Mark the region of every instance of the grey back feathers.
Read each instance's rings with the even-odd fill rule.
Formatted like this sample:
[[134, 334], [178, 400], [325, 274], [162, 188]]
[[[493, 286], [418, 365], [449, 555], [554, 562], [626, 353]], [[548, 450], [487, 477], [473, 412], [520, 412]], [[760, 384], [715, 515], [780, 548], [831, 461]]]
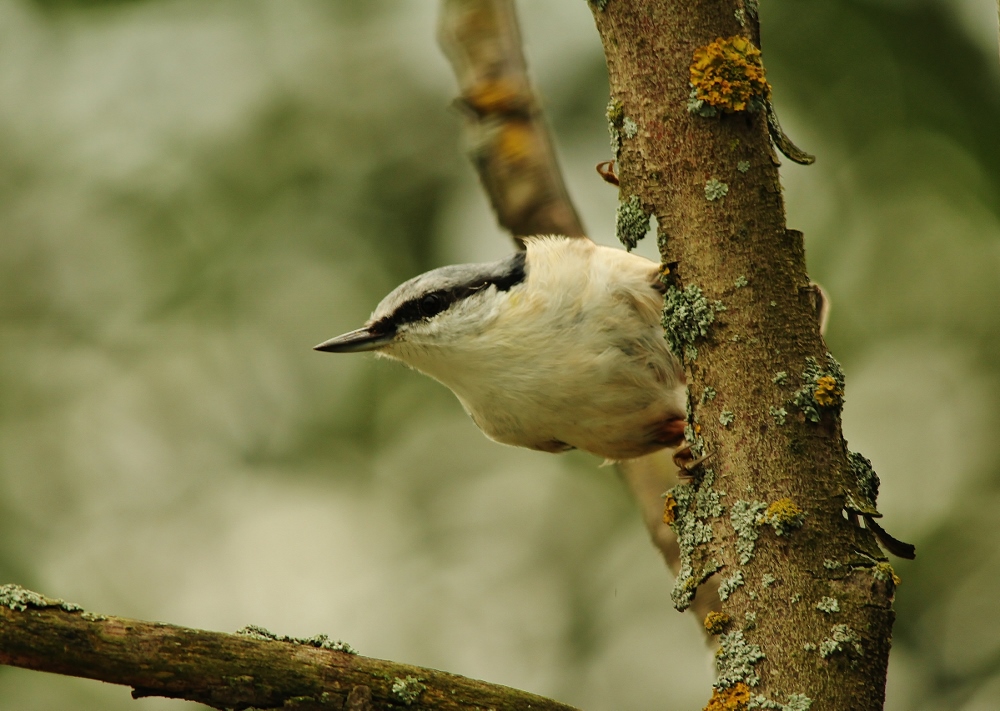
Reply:
[[522, 251], [495, 262], [446, 266], [422, 274], [403, 283], [383, 299], [376, 309], [370, 321], [369, 330], [383, 334], [393, 332], [402, 325], [432, 318], [457, 303], [493, 285], [498, 291], [506, 291], [525, 280], [526, 272], [525, 265], [526, 253]]

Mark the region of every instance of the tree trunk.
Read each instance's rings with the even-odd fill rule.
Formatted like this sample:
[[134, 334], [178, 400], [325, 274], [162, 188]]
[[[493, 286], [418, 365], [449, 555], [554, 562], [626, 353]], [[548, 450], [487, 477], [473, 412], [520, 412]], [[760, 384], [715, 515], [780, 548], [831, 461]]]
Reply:
[[[718, 676], [711, 708], [739, 708], [752, 699], [757, 707], [849, 711], [882, 709], [893, 616], [894, 577], [871, 532], [856, 524], [858, 510], [874, 515], [856, 474], [863, 459], [849, 454], [841, 433], [842, 375], [819, 333], [817, 295], [807, 276], [801, 233], [787, 230], [772, 132], [781, 144], [755, 46], [759, 37], [755, 1], [602, 0], [591, 5], [605, 50], [611, 83], [610, 123], [619, 140], [620, 218], [619, 231], [639, 223], [643, 228], [619, 235], [627, 243], [642, 233], [648, 215], [655, 215], [668, 288], [664, 322], [668, 339], [683, 358], [689, 385], [689, 439], [695, 457], [709, 455], [692, 480], [673, 488], [666, 514], [679, 538], [682, 571], [674, 591], [675, 604], [683, 610], [700, 584], [714, 574], [719, 576], [722, 613], [709, 617], [706, 626], [719, 635]], [[796, 160], [808, 158], [784, 145]]]

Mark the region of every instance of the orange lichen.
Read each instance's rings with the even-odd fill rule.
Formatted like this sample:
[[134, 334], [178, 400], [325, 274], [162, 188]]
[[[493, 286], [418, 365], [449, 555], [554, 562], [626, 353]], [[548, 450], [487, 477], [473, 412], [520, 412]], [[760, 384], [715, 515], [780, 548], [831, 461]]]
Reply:
[[699, 101], [724, 113], [733, 113], [761, 106], [770, 94], [770, 86], [765, 78], [760, 50], [744, 37], [738, 35], [727, 38], [720, 38], [695, 50], [690, 70], [690, 82], [692, 89], [692, 100]]
[[876, 579], [885, 582], [892, 581], [894, 587], [901, 585], [901, 579], [896, 573], [890, 563], [886, 562], [879, 562], [874, 569], [874, 575]]
[[747, 684], [740, 682], [731, 687], [724, 689], [714, 689], [712, 698], [703, 711], [746, 711], [749, 707], [749, 703], [751, 699], [751, 691]]
[[731, 620], [729, 614], [713, 611], [707, 614], [704, 620], [704, 627], [711, 635], [718, 635], [725, 631]]
[[524, 121], [516, 121], [512, 120], [506, 122], [502, 127], [498, 142], [498, 154], [504, 162], [509, 164], [522, 162], [534, 155], [536, 149], [535, 136], [530, 124]]
[[774, 528], [776, 534], [780, 536], [789, 534], [794, 529], [801, 527], [804, 522], [804, 513], [790, 498], [786, 497], [777, 500], [769, 505], [760, 519], [761, 523], [768, 524]]
[[663, 523], [670, 525], [676, 520], [677, 508], [677, 502], [673, 495], [669, 493], [665, 497], [664, 506]]
[[481, 115], [490, 114], [502, 114], [521, 113], [525, 112], [531, 101], [530, 95], [523, 93], [519, 84], [508, 79], [481, 80], [467, 90], [463, 97], [464, 101], [477, 113]]
[[836, 380], [831, 375], [826, 375], [817, 379], [816, 384], [816, 388], [813, 395], [816, 402], [821, 406], [829, 408], [841, 400], [842, 394], [837, 386]]

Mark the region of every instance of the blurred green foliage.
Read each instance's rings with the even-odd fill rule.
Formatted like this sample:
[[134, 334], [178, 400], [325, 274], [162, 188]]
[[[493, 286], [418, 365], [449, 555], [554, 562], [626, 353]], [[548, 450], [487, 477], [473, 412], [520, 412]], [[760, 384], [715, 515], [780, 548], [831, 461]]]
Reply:
[[[0, 576], [100, 611], [230, 631], [253, 622], [293, 636], [328, 632], [368, 654], [433, 666], [534, 690], [589, 709], [696, 708], [706, 700], [711, 668], [695, 621], [669, 610], [669, 580], [612, 471], [584, 455], [551, 456], [501, 447], [482, 438], [446, 389], [390, 363], [313, 353], [309, 346], [358, 325], [384, 293], [409, 276], [442, 263], [492, 257], [511, 248], [496, 228], [459, 143], [452, 79], [434, 43], [435, 8], [424, 3], [305, 0], [2, 1], [0, 11]], [[818, 163], [783, 167], [790, 226], [805, 231], [811, 272], [833, 296], [829, 343], [849, 374], [844, 432], [880, 471], [887, 528], [918, 545], [918, 561], [896, 565], [901, 577], [888, 709], [993, 709], [1000, 686], [1000, 517], [997, 420], [1000, 332], [1000, 75], [992, 1], [803, 0], [762, 6], [765, 61], [785, 128]], [[596, 239], [612, 243], [616, 195], [592, 171], [609, 152], [603, 113], [608, 90], [600, 47], [586, 8], [574, 0], [521, 6], [528, 54], [558, 140], [569, 184]], [[179, 708], [182, 702], [129, 699], [127, 690], [15, 670], [0, 670], [0, 709]]]

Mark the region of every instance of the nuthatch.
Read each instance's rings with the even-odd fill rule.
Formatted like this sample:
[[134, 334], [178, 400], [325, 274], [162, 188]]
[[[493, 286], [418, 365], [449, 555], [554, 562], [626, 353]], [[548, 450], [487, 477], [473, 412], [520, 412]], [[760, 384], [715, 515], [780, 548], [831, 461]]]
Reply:
[[[658, 264], [628, 252], [597, 245], [589, 239], [547, 236], [525, 239], [526, 249], [498, 262], [449, 266], [432, 270], [403, 283], [382, 300], [365, 326], [314, 346], [316, 350], [337, 353], [367, 351], [399, 361], [438, 380], [453, 391], [478, 427], [494, 441], [549, 452], [561, 452], [577, 448], [617, 462], [683, 444], [686, 419], [686, 385], [682, 365], [667, 347], [660, 320], [664, 289]], [[913, 559], [914, 547], [893, 538], [872, 520], [877, 511], [862, 510], [867, 525], [891, 553]], [[690, 472], [708, 456], [691, 461], [690, 448], [685, 446], [674, 457], [679, 467]], [[829, 300], [815, 284], [821, 324], [825, 323]]]
[[438, 380], [453, 391], [478, 427], [494, 441], [554, 453], [576, 448], [616, 461], [638, 457], [683, 442], [686, 416], [685, 376], [681, 364], [667, 347], [660, 322], [664, 290], [657, 263], [621, 250], [600, 246], [587, 239], [549, 236], [526, 239], [526, 250], [494, 263], [447, 266], [430, 271], [403, 283], [382, 300], [365, 326], [322, 343], [315, 350], [334, 352], [370, 351], [399, 361]]

